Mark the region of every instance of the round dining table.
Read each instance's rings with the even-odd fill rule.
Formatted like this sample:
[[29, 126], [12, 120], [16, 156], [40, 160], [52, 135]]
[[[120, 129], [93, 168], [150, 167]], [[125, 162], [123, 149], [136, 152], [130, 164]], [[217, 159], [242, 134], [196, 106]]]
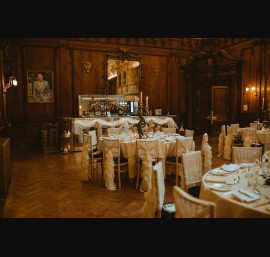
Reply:
[[235, 167], [238, 170], [232, 171], [224, 171], [228, 165], [223, 165], [219, 168], [213, 169], [204, 174], [202, 179], [200, 195], [200, 199], [216, 203], [216, 218], [270, 218], [270, 185], [265, 185], [263, 177], [259, 175], [257, 177], [257, 186], [248, 186], [248, 179], [247, 175], [249, 166], [253, 164], [239, 164], [239, 168]]
[[[136, 161], [137, 157], [136, 140], [131, 135], [125, 134], [118, 134], [114, 135], [103, 136], [99, 138], [98, 147], [99, 151], [104, 151], [103, 138], [116, 139], [120, 139], [120, 151], [121, 157], [128, 158], [128, 174], [130, 179], [137, 177], [137, 166]], [[152, 138], [147, 139], [156, 139], [158, 142], [158, 150], [157, 148], [158, 161], [161, 161], [163, 166], [163, 173], [165, 179], [166, 177], [166, 167], [165, 162], [167, 157], [175, 156], [176, 144], [176, 138], [185, 138], [178, 134], [165, 134], [161, 132], [157, 132], [152, 135]], [[189, 149], [190, 151], [193, 149]]]

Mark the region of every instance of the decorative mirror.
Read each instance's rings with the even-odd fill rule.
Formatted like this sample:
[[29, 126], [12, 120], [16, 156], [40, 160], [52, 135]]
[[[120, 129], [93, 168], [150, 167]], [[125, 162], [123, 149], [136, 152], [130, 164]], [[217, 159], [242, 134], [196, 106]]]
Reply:
[[120, 48], [119, 52], [115, 53], [109, 53], [105, 56], [104, 65], [104, 82], [103, 93], [111, 95], [125, 95], [125, 102], [133, 101], [135, 100], [135, 96], [139, 96], [140, 92], [144, 92], [143, 79], [143, 65], [141, 61], [141, 56], [138, 54], [131, 53], [129, 48]]

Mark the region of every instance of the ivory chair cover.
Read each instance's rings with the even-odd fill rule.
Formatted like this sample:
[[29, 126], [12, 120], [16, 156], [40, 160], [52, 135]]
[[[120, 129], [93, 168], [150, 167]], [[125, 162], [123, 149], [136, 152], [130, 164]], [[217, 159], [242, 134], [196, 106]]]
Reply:
[[98, 142], [97, 141], [97, 134], [96, 130], [89, 130], [88, 134], [91, 136], [92, 144], [94, 146], [96, 146]]
[[201, 151], [193, 151], [193, 152], [182, 154], [181, 158], [182, 160], [182, 170], [181, 183], [181, 187], [184, 191], [188, 192], [190, 189], [192, 187], [200, 185], [202, 178], [203, 174], [202, 173], [202, 156]]
[[[157, 163], [158, 153], [158, 144], [157, 140], [152, 140], [138, 139], [136, 140], [137, 154], [137, 162], [138, 168], [137, 173], [137, 177], [136, 190], [138, 187], [140, 174], [142, 178], [141, 186], [140, 187], [140, 191], [145, 192], [147, 192], [152, 186], [151, 180], [152, 172], [152, 167], [153, 157], [155, 160], [155, 164]], [[140, 172], [140, 161], [142, 158], [142, 172]]]
[[262, 130], [257, 130], [257, 136], [258, 142], [264, 145], [264, 151], [270, 150], [270, 131]]
[[108, 135], [109, 133], [110, 135], [113, 134], [120, 134], [122, 130], [122, 128], [118, 127], [120, 128], [107, 128]]
[[154, 218], [156, 217], [161, 218], [161, 213], [164, 201], [165, 191], [165, 186], [163, 172], [162, 164], [163, 163], [159, 162], [154, 166], [153, 165], [152, 178], [152, 185], [151, 189], [147, 192], [144, 193], [145, 202], [142, 209], [142, 217], [145, 218]]
[[215, 218], [216, 216], [216, 204], [212, 202], [210, 202], [193, 197], [177, 186], [173, 186], [173, 194], [175, 205], [175, 218]]
[[176, 133], [176, 128], [170, 128], [162, 127], [162, 132], [166, 134], [169, 134]]
[[[103, 169], [102, 165], [103, 161], [103, 155], [101, 151], [97, 151], [97, 147], [96, 132], [95, 130], [87, 132], [90, 134], [84, 134], [83, 137], [84, 144], [83, 145], [82, 154], [82, 158], [84, 158], [84, 160], [80, 163], [84, 163], [83, 165], [86, 167], [86, 160], [88, 160], [89, 165], [90, 163], [89, 169], [88, 167], [90, 173], [89, 177], [92, 181], [94, 178], [94, 163], [96, 163], [96, 170], [98, 173], [98, 163], [101, 163], [102, 174], [103, 173]], [[86, 168], [82, 171], [84, 173], [81, 173], [81, 177], [83, 181], [87, 181], [87, 177]], [[86, 155], [87, 153], [88, 157]]]
[[105, 139], [104, 137], [104, 159], [105, 157], [104, 166], [104, 173], [103, 177], [105, 182], [105, 185], [108, 190], [116, 190], [116, 185], [114, 182], [115, 175], [114, 170], [114, 162], [113, 158], [116, 157], [120, 156], [120, 143], [119, 139]]
[[232, 163], [237, 163], [235, 164], [242, 163], [251, 163], [257, 160], [261, 161], [262, 155], [262, 147], [232, 147]]
[[184, 136], [187, 137], [192, 137], [193, 139], [194, 135], [194, 130], [191, 130], [185, 129], [185, 133]]
[[82, 148], [81, 157], [81, 170], [80, 175], [81, 181], [89, 181], [89, 179], [92, 179], [92, 175], [90, 171], [90, 164], [88, 151], [88, 143], [89, 137], [85, 137], [84, 143]]
[[240, 130], [242, 134], [242, 138], [244, 147], [250, 147], [251, 143], [257, 141], [257, 136], [256, 129], [254, 128], [240, 128]]
[[237, 129], [239, 129], [239, 123], [235, 124], [231, 124], [232, 131], [233, 135], [237, 135]]
[[232, 156], [232, 149], [233, 137], [232, 128], [229, 126], [227, 126], [227, 135], [224, 142], [224, 151], [223, 158], [227, 160], [231, 160]]
[[208, 134], [206, 133], [204, 133], [202, 139], [201, 151], [202, 153], [203, 167], [204, 173], [210, 170], [211, 170], [212, 164], [212, 148], [208, 143]]
[[218, 147], [218, 157], [222, 157], [224, 154], [224, 143], [226, 136], [225, 125], [222, 125], [221, 128], [221, 133], [219, 134]]
[[268, 164], [266, 168], [270, 168], [270, 151], [268, 150], [266, 150], [263, 155], [262, 158], [262, 162], [264, 162], [265, 163], [267, 159]]
[[253, 122], [254, 123], [250, 123], [250, 127], [256, 129], [262, 129], [263, 125], [263, 123]]

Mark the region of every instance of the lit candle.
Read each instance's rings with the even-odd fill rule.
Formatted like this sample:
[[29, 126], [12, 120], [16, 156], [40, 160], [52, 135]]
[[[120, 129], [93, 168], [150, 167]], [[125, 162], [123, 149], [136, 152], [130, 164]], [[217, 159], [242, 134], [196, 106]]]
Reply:
[[146, 98], [146, 108], [148, 108], [148, 95]]
[[140, 92], [140, 106], [142, 106], [142, 92]]
[[262, 111], [264, 108], [264, 97], [262, 100]]

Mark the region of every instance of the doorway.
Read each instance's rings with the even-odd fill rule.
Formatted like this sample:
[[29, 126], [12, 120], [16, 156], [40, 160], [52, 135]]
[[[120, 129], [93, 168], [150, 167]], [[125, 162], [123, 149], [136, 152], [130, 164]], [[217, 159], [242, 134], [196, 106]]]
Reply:
[[224, 124], [228, 125], [230, 119], [229, 115], [230, 111], [230, 93], [229, 86], [213, 86], [211, 87], [207, 87], [197, 88], [196, 97], [195, 120], [195, 126], [196, 134], [201, 134], [206, 133], [211, 136], [215, 137], [219, 136], [221, 130], [221, 126]]

